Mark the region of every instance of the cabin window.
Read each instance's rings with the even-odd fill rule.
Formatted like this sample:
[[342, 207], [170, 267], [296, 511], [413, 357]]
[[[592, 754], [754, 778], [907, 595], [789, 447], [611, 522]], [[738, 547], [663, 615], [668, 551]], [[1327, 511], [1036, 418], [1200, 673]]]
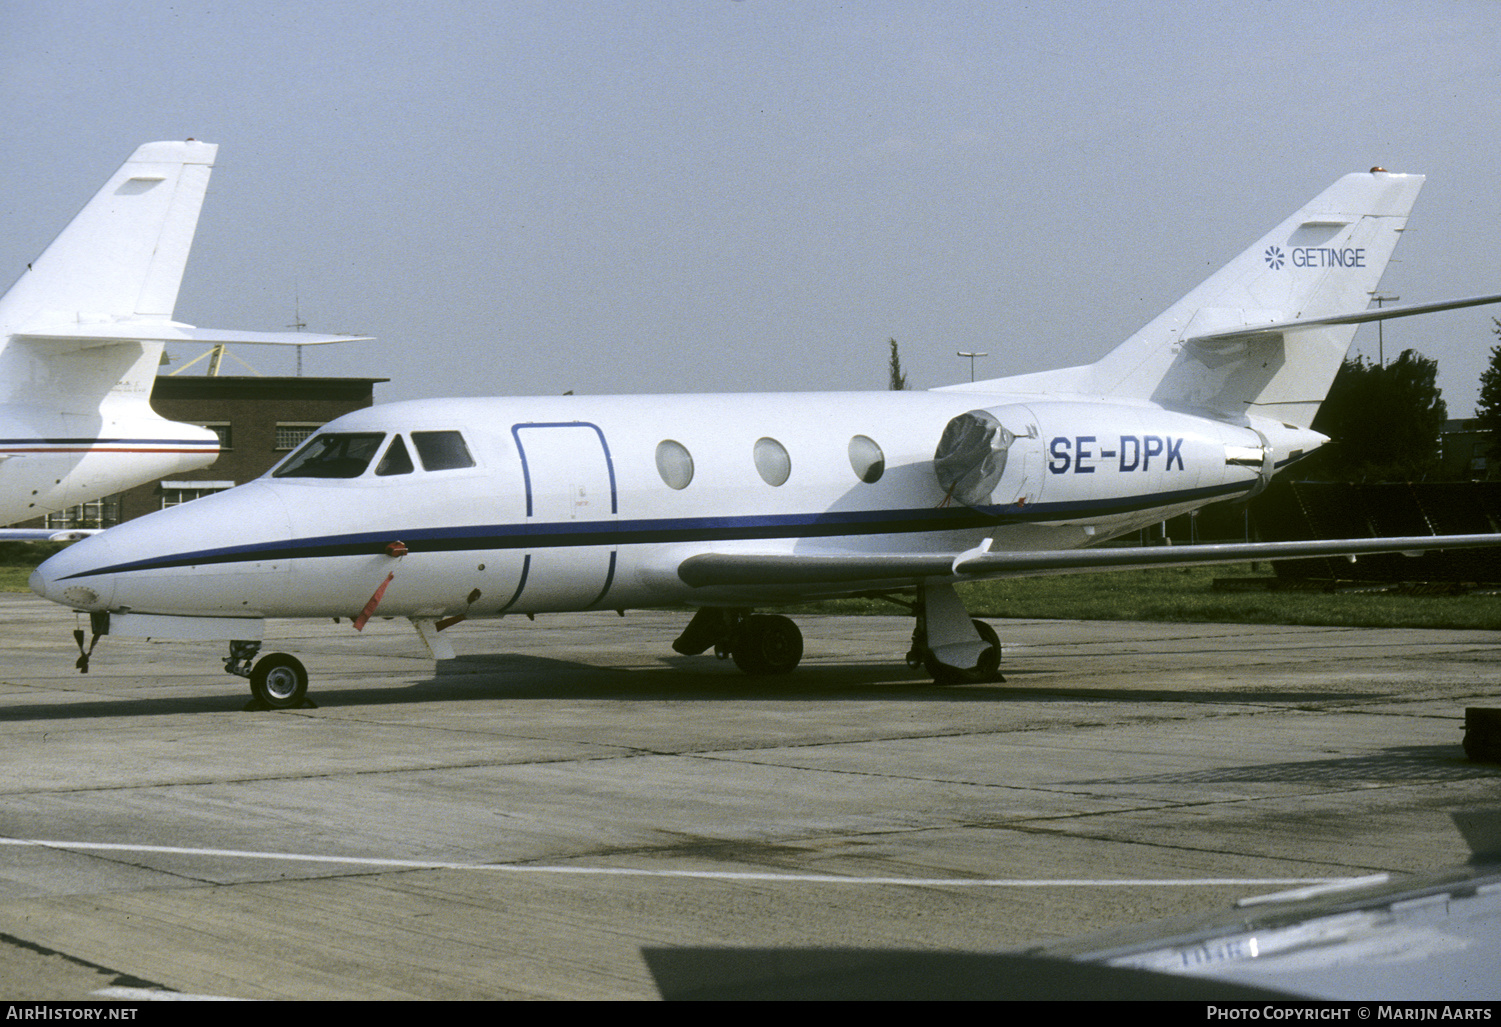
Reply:
[[272, 472], [274, 477], [283, 478], [310, 478], [345, 479], [360, 476], [370, 464], [385, 437], [383, 432], [363, 433], [328, 433], [315, 436]]
[[856, 435], [849, 441], [848, 454], [851, 466], [858, 479], [865, 483], [874, 483], [882, 477], [885, 468], [884, 453], [875, 441], [865, 435]]
[[685, 446], [673, 440], [664, 440], [657, 445], [655, 456], [657, 468], [662, 479], [668, 486], [676, 490], [682, 490], [691, 483], [694, 473], [694, 464], [691, 455]]
[[433, 471], [472, 467], [476, 465], [461, 434], [456, 431], [411, 432], [412, 440], [425, 471]]
[[377, 466], [375, 472], [377, 476], [388, 476], [412, 473], [415, 468], [401, 435], [393, 435], [392, 441], [385, 454]]
[[768, 437], [763, 437], [755, 443], [753, 453], [756, 469], [765, 482], [773, 486], [780, 486], [788, 480], [791, 468], [790, 457], [784, 446], [776, 440]]

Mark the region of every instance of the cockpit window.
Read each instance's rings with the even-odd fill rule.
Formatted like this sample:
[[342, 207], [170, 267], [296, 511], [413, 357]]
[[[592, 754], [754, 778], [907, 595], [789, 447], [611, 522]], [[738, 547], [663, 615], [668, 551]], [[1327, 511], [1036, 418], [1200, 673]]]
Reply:
[[328, 433], [316, 435], [272, 473], [277, 478], [292, 477], [340, 479], [358, 477], [366, 470], [385, 436], [383, 432], [365, 433]]
[[376, 468], [375, 472], [376, 476], [386, 476], [408, 474], [414, 470], [414, 466], [403, 440], [400, 434], [394, 436], [392, 441]]
[[474, 467], [475, 463], [461, 434], [456, 431], [411, 432], [412, 439], [424, 468], [429, 471]]

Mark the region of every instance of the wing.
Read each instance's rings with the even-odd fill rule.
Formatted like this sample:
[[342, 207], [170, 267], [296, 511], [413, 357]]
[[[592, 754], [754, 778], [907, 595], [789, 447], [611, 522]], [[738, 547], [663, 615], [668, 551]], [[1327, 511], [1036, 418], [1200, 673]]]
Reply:
[[958, 553], [867, 554], [805, 554], [701, 553], [682, 560], [677, 569], [678, 576], [691, 587], [810, 585], [870, 587], [880, 583], [898, 583], [926, 577], [951, 577], [963, 580], [1175, 566], [1226, 564], [1261, 560], [1337, 556], [1354, 558], [1364, 554], [1397, 553], [1415, 556], [1427, 551], [1501, 546], [1501, 533], [1467, 535], [1424, 536], [1148, 547], [1094, 548], [1030, 552], [991, 552], [990, 540], [975, 549]]
[[0, 541], [57, 542], [73, 542], [97, 533], [104, 529], [25, 529], [9, 528], [0, 530]]

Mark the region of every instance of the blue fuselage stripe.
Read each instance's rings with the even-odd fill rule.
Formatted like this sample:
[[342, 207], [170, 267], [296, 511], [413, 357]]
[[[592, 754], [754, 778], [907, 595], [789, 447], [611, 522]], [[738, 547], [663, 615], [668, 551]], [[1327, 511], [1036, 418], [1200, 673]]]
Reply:
[[69, 579], [102, 574], [255, 561], [267, 561], [384, 554], [388, 543], [400, 539], [411, 553], [563, 548], [574, 547], [859, 536], [968, 530], [1012, 524], [1112, 516], [1249, 491], [1254, 482], [1146, 495], [1045, 504], [991, 507], [981, 511], [965, 507], [907, 510], [877, 510], [732, 517], [674, 518], [408, 528], [282, 540], [179, 553], [125, 562], [68, 575]]

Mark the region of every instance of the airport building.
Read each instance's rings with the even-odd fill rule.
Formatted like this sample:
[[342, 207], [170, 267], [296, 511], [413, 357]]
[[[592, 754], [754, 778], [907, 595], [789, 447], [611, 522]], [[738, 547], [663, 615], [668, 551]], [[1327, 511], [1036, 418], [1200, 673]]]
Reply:
[[162, 376], [156, 378], [150, 403], [155, 411], [169, 420], [206, 426], [220, 435], [221, 452], [214, 465], [142, 486], [30, 522], [47, 528], [106, 527], [258, 478], [322, 425], [346, 413], [374, 405], [373, 388], [389, 378], [262, 377], [258, 376]]

